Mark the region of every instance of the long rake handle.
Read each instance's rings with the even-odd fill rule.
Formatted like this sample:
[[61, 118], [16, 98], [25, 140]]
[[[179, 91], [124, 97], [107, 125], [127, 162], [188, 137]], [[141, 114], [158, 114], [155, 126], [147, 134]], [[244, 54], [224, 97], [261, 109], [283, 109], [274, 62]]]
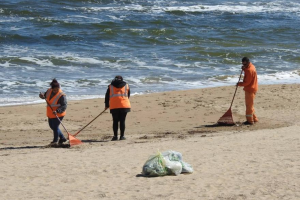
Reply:
[[85, 126], [76, 133], [72, 136], [76, 136], [78, 134], [88, 126], [100, 116], [108, 109], [106, 107], [102, 112], [91, 121]]
[[[231, 103], [230, 108], [232, 107], [236, 94], [238, 88], [238, 84], [237, 83], [234, 95]], [[239, 84], [242, 74], [243, 70], [241, 70], [241, 71], [238, 82]]]
[[[61, 120], [59, 118], [55, 112], [56, 119], [57, 118], [67, 133], [69, 134], [69, 133], [66, 128], [63, 124]], [[53, 108], [52, 107], [49, 103], [45, 97], [45, 100], [48, 106], [51, 108], [52, 112], [54, 112]]]

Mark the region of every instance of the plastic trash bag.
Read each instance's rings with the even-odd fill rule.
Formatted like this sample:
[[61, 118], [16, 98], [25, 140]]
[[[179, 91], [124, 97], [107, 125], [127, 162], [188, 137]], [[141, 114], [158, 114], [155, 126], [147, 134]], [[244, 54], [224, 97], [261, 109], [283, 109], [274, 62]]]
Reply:
[[191, 165], [187, 163], [182, 160], [182, 154], [178, 152], [174, 151], [168, 151], [161, 153], [159, 152], [155, 155], [150, 157], [145, 163], [143, 167], [143, 175], [148, 176], [157, 176], [174, 175], [178, 175], [181, 173], [192, 173], [193, 169]]
[[144, 163], [142, 174], [146, 176], [162, 176], [167, 175], [167, 172], [165, 159], [159, 151], [156, 155], [150, 156], [148, 160]]
[[193, 173], [193, 169], [191, 165], [187, 163], [182, 160], [182, 154], [179, 152], [174, 151], [170, 150], [162, 153], [163, 156], [171, 161], [177, 161], [181, 163], [182, 167], [182, 173]]
[[169, 151], [163, 152], [162, 155], [171, 161], [181, 161], [182, 159], [182, 154], [178, 152], [170, 150]]
[[182, 164], [180, 162], [176, 161], [171, 161], [169, 160], [165, 157], [164, 157], [166, 165], [167, 175], [174, 175], [179, 176], [177, 175], [181, 174], [182, 170]]
[[181, 161], [182, 169], [182, 173], [193, 173], [193, 169], [191, 165], [183, 161]]

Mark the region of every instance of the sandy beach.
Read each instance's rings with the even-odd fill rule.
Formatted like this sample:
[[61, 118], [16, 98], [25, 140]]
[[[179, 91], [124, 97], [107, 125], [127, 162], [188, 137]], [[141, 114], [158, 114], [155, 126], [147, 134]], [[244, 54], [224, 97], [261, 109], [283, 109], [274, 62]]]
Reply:
[[[44, 148], [52, 139], [52, 134], [47, 122], [45, 104], [4, 107], [0, 107], [0, 156], [1, 160], [0, 187], [0, 199], [10, 200], [15, 199], [133, 199], [220, 199], [224, 200], [245, 199], [300, 199], [300, 161], [299, 157], [300, 141], [300, 108], [300, 85], [261, 85], [255, 103], [256, 113], [260, 121], [253, 126], [240, 125], [245, 121], [244, 93], [240, 87], [232, 108], [234, 119], [239, 126], [227, 127], [210, 127], [228, 110], [235, 87], [221, 87], [131, 96], [132, 111], [128, 114], [126, 126], [126, 141], [110, 141], [112, 134], [112, 119], [108, 111], [97, 119], [94, 123], [77, 136], [85, 144], [68, 148]], [[158, 151], [174, 150], [181, 152], [185, 161], [194, 167], [194, 174], [150, 178], [141, 176], [142, 167], [147, 158]], [[69, 101], [67, 115], [63, 121], [70, 133], [75, 133], [104, 109], [104, 98], [78, 101]]]

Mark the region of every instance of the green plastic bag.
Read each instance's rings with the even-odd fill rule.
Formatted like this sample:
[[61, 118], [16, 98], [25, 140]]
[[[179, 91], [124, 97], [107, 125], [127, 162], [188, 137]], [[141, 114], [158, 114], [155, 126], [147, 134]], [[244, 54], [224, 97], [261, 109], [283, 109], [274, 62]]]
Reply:
[[142, 174], [145, 176], [163, 176], [167, 175], [167, 172], [165, 159], [159, 151], [156, 155], [150, 156], [148, 160], [144, 163]]

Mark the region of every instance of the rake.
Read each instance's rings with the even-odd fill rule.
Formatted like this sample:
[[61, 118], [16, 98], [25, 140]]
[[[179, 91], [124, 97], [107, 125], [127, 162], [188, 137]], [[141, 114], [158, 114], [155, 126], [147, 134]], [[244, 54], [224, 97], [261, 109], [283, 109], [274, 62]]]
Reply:
[[[225, 114], [219, 119], [217, 123], [218, 125], [229, 126], [235, 125], [235, 123], [233, 119], [231, 108], [233, 104], [234, 98], [235, 98], [238, 87], [238, 85], [237, 83], [234, 95], [229, 108]], [[241, 71], [238, 82], [239, 84], [242, 74], [243, 70], [241, 70]]]

